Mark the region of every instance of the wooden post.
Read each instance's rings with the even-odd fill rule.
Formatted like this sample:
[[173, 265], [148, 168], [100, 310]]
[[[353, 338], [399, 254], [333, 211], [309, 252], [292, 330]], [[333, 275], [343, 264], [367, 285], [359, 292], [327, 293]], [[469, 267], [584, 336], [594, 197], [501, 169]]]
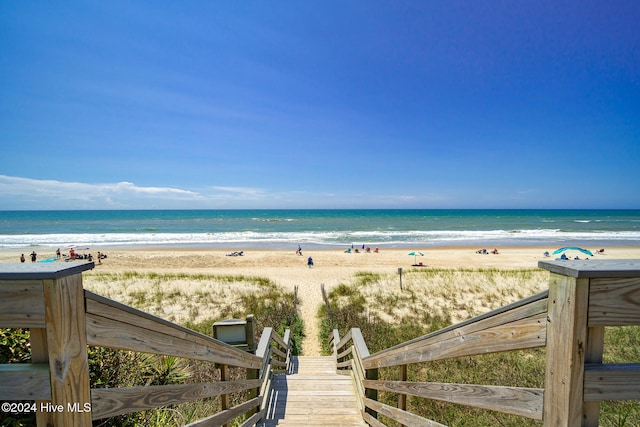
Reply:
[[[599, 416], [599, 400], [591, 398], [585, 403], [585, 391], [587, 387], [593, 388], [593, 383], [585, 384], [585, 363], [596, 366], [602, 362], [604, 339], [604, 330], [606, 326], [636, 325], [638, 320], [637, 281], [629, 278], [640, 278], [640, 260], [580, 260], [575, 261], [539, 261], [538, 266], [551, 272], [550, 278], [547, 333], [546, 371], [543, 416], [544, 426], [563, 427], [574, 426], [597, 427]], [[602, 400], [608, 400], [605, 393]]]
[[[602, 363], [604, 347], [604, 339], [605, 327], [591, 327], [587, 329], [587, 344], [585, 358], [585, 363]], [[600, 402], [584, 402], [584, 418], [583, 427], [597, 427], [599, 424]]]
[[55, 426], [91, 426], [91, 403], [87, 346], [84, 294], [81, 273], [56, 279], [43, 281], [47, 343], [51, 382], [52, 406], [39, 412], [48, 412], [47, 416], [39, 418], [40, 423], [45, 418]]
[[551, 272], [548, 303], [546, 367], [543, 415], [544, 427], [567, 427], [580, 426], [582, 422], [584, 365], [587, 335], [588, 290], [588, 279], [568, 277]]
[[[221, 381], [225, 381], [229, 380], [229, 378], [228, 365], [224, 364], [220, 364], [222, 365], [219, 365], [220, 369]], [[227, 394], [222, 394], [221, 397], [221, 408], [223, 411], [230, 408], [230, 402], [229, 395]], [[225, 424], [226, 427], [229, 424]]]
[[[365, 375], [367, 380], [378, 380], [379, 373], [377, 368], [373, 369], [366, 369]], [[378, 391], [374, 389], [366, 389], [366, 397], [372, 400], [378, 401]], [[368, 412], [373, 418], [377, 418], [377, 412], [370, 408], [366, 408], [366, 412]]]
[[[84, 292], [82, 284], [82, 272], [94, 268], [94, 262], [84, 263], [49, 263], [3, 264], [0, 270], [0, 282], [15, 284], [23, 282], [31, 292], [25, 294], [29, 302], [27, 312], [18, 317], [15, 312], [9, 317], [16, 327], [29, 327], [32, 353], [32, 363], [41, 363], [49, 365], [50, 400], [36, 400], [36, 424], [41, 427], [47, 426], [60, 427], [70, 426], [87, 427], [92, 425], [86, 329], [85, 305]], [[33, 295], [37, 295], [41, 291], [40, 296], [33, 300]]]
[[[407, 396], [405, 393], [402, 393], [398, 395], [398, 409], [400, 409], [404, 411], [406, 410]], [[407, 365], [405, 364], [399, 366], [399, 381], [406, 381], [407, 379]]]
[[[246, 369], [246, 379], [251, 380], [258, 379], [260, 375], [260, 369]], [[258, 396], [261, 388], [254, 388], [249, 390], [248, 391], [248, 400], [252, 399]], [[247, 412], [247, 416], [249, 417], [253, 415], [258, 412], [258, 407], [257, 407]]]
[[[31, 357], [31, 363], [49, 363], [46, 329], [42, 328], [30, 328], [30, 335]], [[52, 420], [53, 413], [39, 410], [36, 413], [36, 426], [44, 426], [53, 425], [53, 418]], [[48, 401], [35, 401], [37, 409], [39, 409], [48, 403]]]

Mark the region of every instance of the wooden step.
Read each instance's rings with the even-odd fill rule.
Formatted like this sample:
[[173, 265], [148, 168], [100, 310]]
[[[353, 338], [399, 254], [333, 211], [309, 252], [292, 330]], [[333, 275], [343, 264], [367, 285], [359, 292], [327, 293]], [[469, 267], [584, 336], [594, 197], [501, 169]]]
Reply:
[[288, 426], [366, 426], [359, 411], [350, 376], [336, 374], [335, 358], [329, 356], [301, 356], [292, 358], [292, 365], [291, 374], [274, 376], [265, 418], [257, 425], [261, 427]]

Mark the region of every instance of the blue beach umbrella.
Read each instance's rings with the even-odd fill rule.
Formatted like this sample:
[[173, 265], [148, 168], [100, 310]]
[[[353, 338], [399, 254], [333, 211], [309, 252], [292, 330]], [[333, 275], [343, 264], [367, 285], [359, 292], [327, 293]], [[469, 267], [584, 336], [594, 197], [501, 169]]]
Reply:
[[586, 249], [575, 247], [566, 247], [555, 250], [553, 253], [555, 255], [571, 250], [578, 251], [590, 256], [594, 256], [592, 252]]
[[417, 251], [413, 251], [407, 254], [410, 256], [414, 256], [414, 264], [417, 264], [417, 256], [423, 256], [425, 255], [421, 252]]

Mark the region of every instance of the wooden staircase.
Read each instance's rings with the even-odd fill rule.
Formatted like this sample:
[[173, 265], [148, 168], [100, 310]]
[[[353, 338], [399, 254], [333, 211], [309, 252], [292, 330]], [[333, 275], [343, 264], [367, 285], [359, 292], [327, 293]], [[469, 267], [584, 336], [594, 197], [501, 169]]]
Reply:
[[332, 356], [292, 356], [290, 373], [286, 375], [278, 375], [273, 377], [271, 394], [269, 398], [265, 418], [256, 425], [261, 427], [286, 426], [366, 426], [359, 411], [350, 376], [336, 374], [336, 362]]

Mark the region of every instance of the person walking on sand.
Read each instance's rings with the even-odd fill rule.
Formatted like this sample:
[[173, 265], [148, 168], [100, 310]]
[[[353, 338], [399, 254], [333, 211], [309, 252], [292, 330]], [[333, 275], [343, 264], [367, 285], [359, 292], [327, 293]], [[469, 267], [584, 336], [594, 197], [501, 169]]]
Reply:
[[312, 257], [310, 257], [309, 256], [308, 261], [307, 263], [309, 268], [311, 268], [314, 264]]
[[32, 262], [36, 262], [37, 256], [37, 255], [34, 250], [31, 254], [31, 260]]
[[24, 263], [25, 262], [25, 258], [24, 254], [21, 254], [20, 259], [21, 263]]

